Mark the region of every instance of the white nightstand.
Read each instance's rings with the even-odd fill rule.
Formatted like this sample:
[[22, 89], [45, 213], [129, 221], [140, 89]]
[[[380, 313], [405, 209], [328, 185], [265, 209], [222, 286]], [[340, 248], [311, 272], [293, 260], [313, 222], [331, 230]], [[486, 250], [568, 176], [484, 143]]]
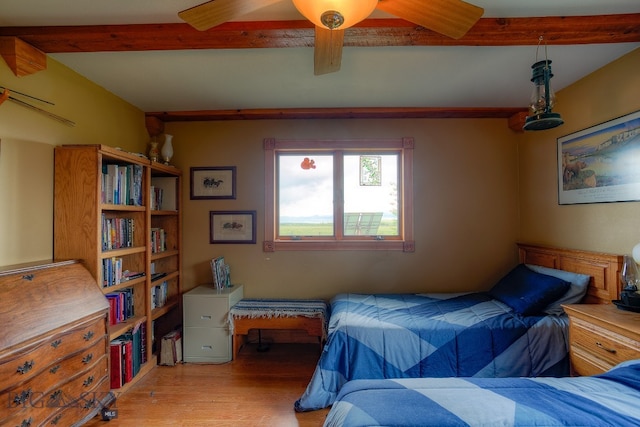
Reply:
[[232, 360], [232, 335], [229, 329], [228, 315], [230, 308], [243, 298], [243, 285], [235, 285], [230, 288], [218, 290], [211, 284], [203, 284], [183, 294], [184, 329], [183, 334], [183, 362], [222, 363]]

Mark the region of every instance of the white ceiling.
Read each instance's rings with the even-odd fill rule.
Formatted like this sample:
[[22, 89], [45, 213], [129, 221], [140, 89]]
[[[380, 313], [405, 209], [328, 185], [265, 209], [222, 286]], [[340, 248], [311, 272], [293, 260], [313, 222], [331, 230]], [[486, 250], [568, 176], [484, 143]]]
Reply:
[[[146, 112], [278, 108], [363, 107], [526, 107], [531, 89], [531, 65], [536, 59], [536, 44], [539, 34], [532, 34], [532, 46], [494, 47], [440, 46], [390, 47], [345, 47], [340, 72], [318, 76], [313, 75], [313, 48], [302, 48], [76, 53], [57, 53], [50, 56]], [[199, 0], [120, 0], [98, 1], [74, 0], [4, 0], [0, 6], [0, 26], [37, 26], [178, 23], [177, 12], [203, 2]], [[640, 0], [474, 0], [470, 2], [485, 9], [484, 17], [557, 16], [640, 13]], [[557, 91], [621, 56], [640, 47], [640, 43], [564, 46], [548, 46], [548, 56], [553, 62], [553, 86]], [[303, 19], [289, 0], [283, 0], [274, 5], [244, 16], [240, 21]], [[376, 11], [372, 17], [391, 17]]]

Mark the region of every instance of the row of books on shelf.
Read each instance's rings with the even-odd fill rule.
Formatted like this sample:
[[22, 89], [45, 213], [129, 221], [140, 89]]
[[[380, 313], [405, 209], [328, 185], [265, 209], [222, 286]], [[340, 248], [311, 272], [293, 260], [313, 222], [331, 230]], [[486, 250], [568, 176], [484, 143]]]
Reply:
[[102, 283], [103, 287], [108, 287], [120, 284], [123, 280], [123, 259], [118, 257], [110, 257], [102, 260]]
[[102, 216], [102, 250], [109, 250], [129, 247], [133, 247], [134, 237], [135, 222], [133, 218], [107, 218], [104, 213]]
[[151, 308], [153, 309], [162, 307], [166, 304], [167, 300], [168, 288], [168, 281], [164, 281], [159, 285], [153, 286], [151, 289]]
[[139, 373], [141, 366], [147, 362], [146, 332], [146, 323], [143, 320], [134, 326], [131, 330], [110, 342], [110, 388], [115, 389], [120, 388], [130, 381]]
[[134, 293], [133, 288], [127, 288], [104, 295], [108, 301], [110, 309], [109, 314], [109, 325], [115, 325], [125, 321], [134, 316]]
[[101, 193], [102, 203], [121, 205], [126, 205], [143, 206], [142, 176], [143, 174], [143, 167], [137, 164], [129, 165], [105, 164], [102, 171], [102, 191]]
[[[103, 287], [109, 287], [121, 284], [140, 277], [145, 277], [145, 272], [140, 272], [125, 270], [123, 270], [123, 258], [119, 257], [110, 257], [102, 260], [102, 281]], [[151, 280], [154, 282], [166, 276], [166, 272], [155, 273], [155, 263], [151, 263]]]
[[146, 276], [144, 272], [140, 272], [125, 270], [123, 270], [123, 259], [120, 257], [110, 257], [102, 260], [102, 283], [103, 287], [115, 286], [133, 279]]
[[166, 250], [166, 233], [164, 229], [160, 228], [151, 228], [151, 253], [158, 253], [162, 252]]

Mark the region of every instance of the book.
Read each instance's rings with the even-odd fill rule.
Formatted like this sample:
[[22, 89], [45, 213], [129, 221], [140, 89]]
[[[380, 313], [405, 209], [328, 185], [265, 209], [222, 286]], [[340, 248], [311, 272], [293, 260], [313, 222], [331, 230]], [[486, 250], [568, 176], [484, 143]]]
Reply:
[[165, 272], [161, 272], [157, 273], [152, 273], [152, 276], [151, 274], [152, 281], [155, 281], [161, 278], [166, 276], [168, 274]]
[[130, 382], [133, 378], [133, 343], [131, 339], [125, 338], [123, 345], [125, 349], [124, 354], [124, 359], [123, 363], [124, 367], [123, 372], [124, 370], [124, 383]]
[[147, 362], [147, 349], [146, 345], [147, 329], [147, 323], [143, 321], [139, 323], [140, 339], [140, 360], [141, 366]]
[[221, 257], [214, 258], [210, 261], [212, 274], [213, 278], [213, 282], [216, 289], [222, 289], [230, 286], [229, 282], [228, 277], [230, 273], [230, 269], [225, 265], [225, 261], [223, 256], [219, 256]]
[[134, 377], [139, 373], [142, 362], [141, 355], [141, 326], [140, 326], [142, 322], [138, 322], [131, 330], [124, 334], [124, 336], [127, 340], [131, 342], [131, 349], [132, 371], [131, 376]]
[[110, 388], [113, 389], [121, 388], [123, 385], [122, 364], [123, 358], [123, 341], [118, 339], [110, 341]]

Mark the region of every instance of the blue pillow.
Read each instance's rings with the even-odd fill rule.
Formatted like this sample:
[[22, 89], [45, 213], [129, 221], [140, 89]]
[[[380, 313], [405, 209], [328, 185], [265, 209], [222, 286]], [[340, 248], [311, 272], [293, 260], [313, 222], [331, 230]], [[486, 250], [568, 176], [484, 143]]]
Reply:
[[501, 279], [496, 284], [489, 292], [490, 296], [508, 305], [517, 313], [526, 316], [540, 314], [545, 307], [565, 294], [570, 287], [570, 283], [559, 278], [535, 272], [523, 264], [517, 266]]
[[567, 271], [555, 269], [539, 266], [526, 264], [526, 266], [535, 272], [552, 276], [559, 278], [568, 282], [570, 282], [570, 288], [562, 297], [548, 305], [543, 311], [545, 313], [555, 315], [561, 315], [565, 314], [561, 304], [575, 304], [580, 303], [585, 295], [586, 295], [591, 278], [591, 276], [584, 274], [575, 273]]

